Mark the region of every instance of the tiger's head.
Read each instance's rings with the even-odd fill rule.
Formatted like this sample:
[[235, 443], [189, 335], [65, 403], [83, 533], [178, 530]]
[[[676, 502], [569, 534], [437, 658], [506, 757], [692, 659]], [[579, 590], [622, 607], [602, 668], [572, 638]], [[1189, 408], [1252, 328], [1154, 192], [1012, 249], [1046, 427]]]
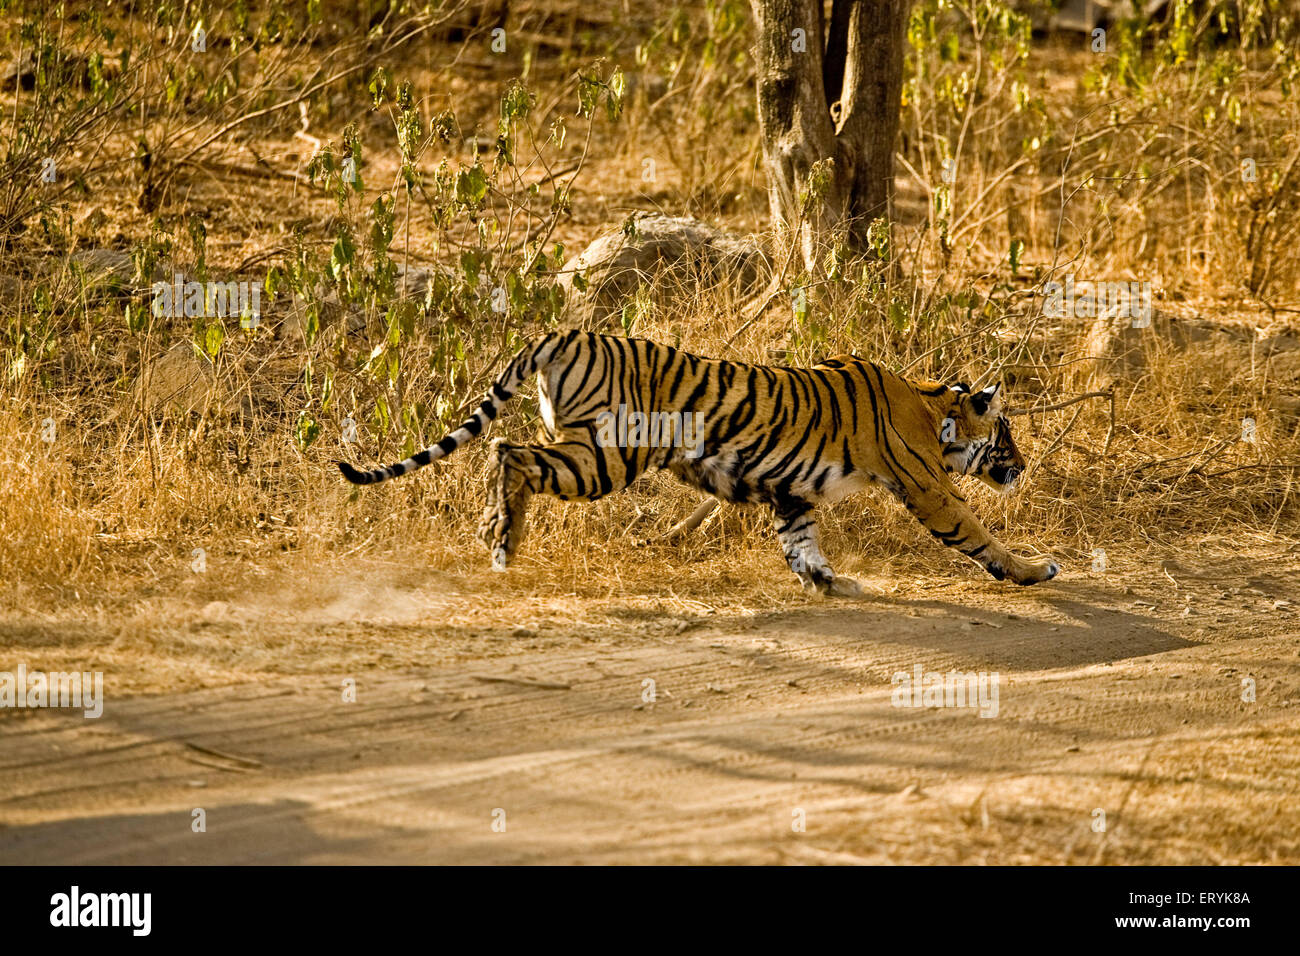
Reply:
[[940, 440], [945, 469], [951, 473], [975, 476], [1002, 494], [1009, 494], [1027, 465], [1015, 443], [1002, 405], [1000, 384], [973, 393], [968, 384], [960, 383], [950, 387], [952, 403], [940, 426]]

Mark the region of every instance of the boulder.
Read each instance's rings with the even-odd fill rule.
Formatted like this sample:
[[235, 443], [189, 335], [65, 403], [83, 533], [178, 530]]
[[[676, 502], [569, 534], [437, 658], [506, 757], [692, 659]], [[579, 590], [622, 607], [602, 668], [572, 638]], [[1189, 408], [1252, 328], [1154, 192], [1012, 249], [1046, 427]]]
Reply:
[[212, 362], [188, 341], [180, 341], [155, 359], [146, 369], [138, 386], [138, 396], [147, 410], [156, 413], [167, 411], [201, 412], [221, 402], [224, 394], [216, 378]]
[[[622, 229], [603, 234], [565, 264], [557, 284], [564, 290], [569, 308], [568, 324], [587, 329], [601, 328], [621, 312], [624, 304], [644, 284], [653, 284], [657, 293], [676, 288], [700, 290], [727, 285], [739, 296], [753, 295], [769, 277], [773, 261], [755, 238], [733, 236], [692, 218], [648, 215], [635, 218], [632, 236]], [[587, 281], [584, 289], [578, 289], [578, 275]]]

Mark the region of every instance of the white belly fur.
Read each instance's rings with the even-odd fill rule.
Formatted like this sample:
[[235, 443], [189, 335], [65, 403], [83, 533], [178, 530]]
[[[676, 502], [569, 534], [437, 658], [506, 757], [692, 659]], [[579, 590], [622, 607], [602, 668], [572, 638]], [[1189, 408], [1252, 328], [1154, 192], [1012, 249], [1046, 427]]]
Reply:
[[547, 388], [546, 377], [542, 376], [539, 380], [539, 408], [541, 416], [547, 428], [552, 434], [555, 430], [555, 420], [554, 409]]

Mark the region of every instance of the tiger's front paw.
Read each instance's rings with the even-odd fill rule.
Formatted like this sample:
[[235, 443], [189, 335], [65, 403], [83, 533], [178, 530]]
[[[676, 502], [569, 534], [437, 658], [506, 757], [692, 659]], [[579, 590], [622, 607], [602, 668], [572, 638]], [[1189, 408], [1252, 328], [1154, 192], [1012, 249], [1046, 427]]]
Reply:
[[850, 598], [859, 598], [863, 593], [861, 584], [854, 579], [840, 575], [836, 575], [831, 582], [827, 593], [831, 596]]
[[1059, 573], [1060, 567], [1057, 561], [1049, 557], [1033, 561], [1017, 559], [1012, 567], [1006, 568], [1006, 576], [1019, 585], [1027, 586], [1051, 580]]

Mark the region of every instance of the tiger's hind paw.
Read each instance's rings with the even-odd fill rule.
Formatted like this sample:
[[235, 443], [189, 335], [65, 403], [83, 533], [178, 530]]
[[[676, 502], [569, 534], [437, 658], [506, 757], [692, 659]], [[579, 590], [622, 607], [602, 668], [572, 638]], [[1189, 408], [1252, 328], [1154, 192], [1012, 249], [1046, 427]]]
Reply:
[[802, 578], [803, 587], [806, 592], [830, 597], [853, 598], [861, 597], [863, 592], [860, 583], [854, 579], [840, 575], [823, 576]]

